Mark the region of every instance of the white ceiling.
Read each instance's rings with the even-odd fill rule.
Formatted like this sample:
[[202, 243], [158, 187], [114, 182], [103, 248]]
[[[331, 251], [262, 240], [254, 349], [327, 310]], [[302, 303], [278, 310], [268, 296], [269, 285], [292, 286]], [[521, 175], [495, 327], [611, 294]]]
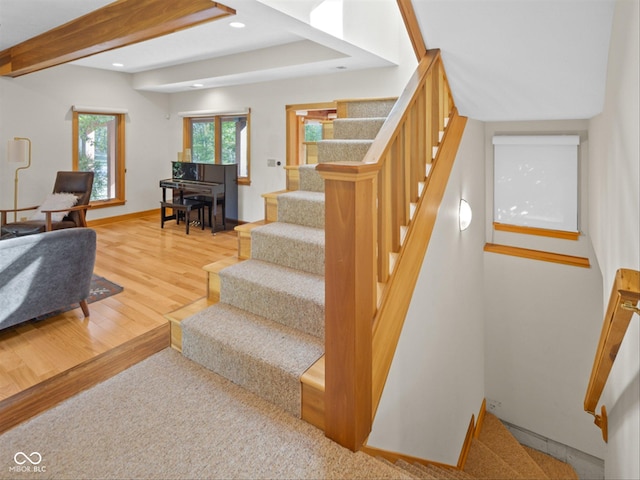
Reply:
[[440, 47], [456, 103], [461, 113], [486, 121], [590, 118], [599, 113], [603, 107], [609, 45], [615, 0], [413, 0], [428, 48]]
[[[338, 70], [385, 67], [395, 65], [386, 55], [381, 55], [342, 40], [309, 25], [309, 13], [319, 0], [228, 0], [221, 3], [236, 10], [237, 14], [158, 38], [88, 57], [71, 63], [82, 66], [121, 71], [132, 74], [135, 89], [171, 93], [192, 89], [195, 82], [206, 88], [303, 76], [334, 73]], [[4, 49], [107, 4], [114, 0], [0, 0], [0, 50]], [[238, 29], [230, 27], [230, 22], [243, 22], [246, 28]], [[121, 63], [124, 67], [114, 67], [113, 63]], [[307, 49], [307, 55], [301, 54], [301, 49]]]
[[[589, 118], [600, 112], [603, 101], [607, 57], [615, 0], [412, 0], [428, 47], [441, 49], [457, 106], [463, 115], [486, 121]], [[195, 82], [211, 87], [331, 73], [338, 71], [394, 65], [394, 58], [373, 42], [346, 42], [309, 25], [309, 12], [322, 0], [222, 0], [223, 4], [235, 9], [237, 15], [145, 42], [96, 55], [73, 63], [77, 65], [132, 73], [134, 88], [162, 92], [176, 92], [192, 89]], [[111, 2], [107, 0], [0, 0], [0, 51]], [[342, 0], [352, 2], [369, 11], [385, 13], [379, 6], [387, 2], [395, 9], [395, 0]], [[392, 40], [385, 28], [385, 18], [368, 28], [371, 35], [385, 34], [387, 44]], [[247, 24], [244, 29], [233, 29], [228, 25], [233, 20]], [[114, 62], [124, 63], [124, 67], [113, 67]], [[376, 22], [372, 14], [366, 22]]]

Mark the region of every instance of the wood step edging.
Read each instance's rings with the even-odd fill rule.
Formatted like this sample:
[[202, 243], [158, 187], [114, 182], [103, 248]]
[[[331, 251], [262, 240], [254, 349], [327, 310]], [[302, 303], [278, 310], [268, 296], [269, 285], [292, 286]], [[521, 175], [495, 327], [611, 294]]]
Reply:
[[[237, 264], [247, 259], [239, 256], [229, 257], [226, 258], [205, 266], [203, 268], [207, 273], [207, 299], [214, 303], [220, 302], [220, 292], [221, 284], [219, 274], [223, 269]], [[244, 248], [251, 248], [245, 245]]]
[[[170, 347], [180, 352], [182, 351], [182, 333], [181, 322], [185, 319], [219, 302], [220, 296], [220, 282], [219, 273], [222, 269], [244, 260], [236, 256], [231, 256], [204, 266], [203, 268], [207, 273], [207, 295], [164, 315], [168, 321], [170, 326]], [[235, 228], [244, 227], [250, 224], [245, 224]]]
[[477, 420], [473, 434], [473, 437], [477, 439], [479, 436], [484, 423], [484, 421], [486, 414], [486, 398], [484, 398], [481, 405], [477, 418]]
[[92, 387], [112, 377], [169, 346], [169, 324], [162, 324], [143, 334], [55, 376], [39, 384], [29, 388], [0, 402], [0, 434], [49, 409], [79, 393]]
[[[238, 258], [243, 259], [247, 259], [251, 258], [251, 231], [255, 228], [270, 223], [266, 219], [256, 222], [248, 223], [237, 226], [233, 229], [237, 232], [238, 246]], [[275, 205], [275, 214], [277, 217], [277, 202]], [[265, 210], [267, 209], [266, 196], [265, 198]]]
[[313, 425], [324, 432], [325, 428], [325, 420], [324, 416], [325, 406], [324, 396], [325, 392], [325, 357], [323, 354], [319, 359], [304, 372], [300, 379], [302, 392], [301, 401], [301, 418], [305, 421]]
[[208, 297], [202, 297], [194, 301], [164, 315], [165, 319], [167, 319], [170, 329], [170, 347], [182, 353], [182, 334], [181, 323], [183, 320], [196, 313], [207, 308], [215, 303], [209, 300]]

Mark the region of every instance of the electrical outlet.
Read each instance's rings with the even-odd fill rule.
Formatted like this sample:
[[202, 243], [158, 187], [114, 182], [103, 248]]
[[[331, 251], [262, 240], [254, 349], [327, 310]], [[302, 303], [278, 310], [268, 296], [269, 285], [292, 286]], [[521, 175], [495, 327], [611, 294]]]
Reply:
[[275, 167], [276, 165], [276, 159], [267, 159], [267, 163], [268, 167]]
[[494, 412], [501, 407], [501, 402], [497, 400], [491, 399], [487, 399], [487, 409], [492, 412]]

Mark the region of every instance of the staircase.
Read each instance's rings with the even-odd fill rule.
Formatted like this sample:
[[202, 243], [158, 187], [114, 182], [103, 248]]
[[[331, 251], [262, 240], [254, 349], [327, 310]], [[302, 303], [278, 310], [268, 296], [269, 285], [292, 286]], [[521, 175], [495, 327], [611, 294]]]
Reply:
[[440, 465], [397, 459], [394, 463], [379, 457], [380, 460], [391, 464], [404, 473], [418, 479], [464, 479], [505, 480], [519, 479], [542, 480], [561, 480], [578, 479], [575, 470], [569, 465], [543, 453], [520, 444], [500, 421], [496, 416], [486, 413], [479, 434], [472, 441], [464, 468], [461, 470], [444, 465]]
[[[305, 372], [319, 370], [319, 378], [324, 374], [321, 358], [324, 353], [324, 277], [325, 251], [324, 182], [316, 170], [316, 165], [301, 165], [296, 172], [298, 189], [265, 196], [267, 217], [265, 221], [238, 227], [239, 258], [225, 260], [206, 267], [210, 275], [208, 300], [186, 309], [188, 315], [179, 323], [182, 351], [185, 356], [276, 405], [296, 417], [301, 417], [322, 428], [322, 407], [312, 415], [304, 415], [305, 408], [313, 408], [314, 400], [303, 406], [301, 378]], [[393, 464], [401, 478], [448, 479], [578, 479], [570, 466], [544, 454], [520, 445], [496, 417], [486, 412], [470, 445], [463, 469], [395, 455], [378, 457], [380, 461]], [[334, 120], [333, 139], [318, 142], [318, 162], [361, 161], [393, 105], [393, 99], [380, 101], [352, 102], [345, 107], [348, 117]]]
[[[299, 167], [299, 189], [277, 195], [277, 221], [250, 228], [250, 258], [219, 270], [219, 302], [195, 314], [181, 322], [182, 352], [188, 358], [275, 404], [296, 417], [300, 417], [302, 406], [300, 376], [324, 354], [324, 182], [312, 164]], [[318, 142], [318, 162], [361, 161], [395, 101], [385, 99], [376, 101], [350, 102], [346, 108], [348, 117], [334, 120], [333, 139]]]

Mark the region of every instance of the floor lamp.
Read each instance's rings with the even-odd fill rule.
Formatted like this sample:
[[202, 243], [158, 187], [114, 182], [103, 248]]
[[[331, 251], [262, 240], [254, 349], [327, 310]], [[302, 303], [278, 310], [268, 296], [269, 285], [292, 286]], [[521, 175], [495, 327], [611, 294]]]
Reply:
[[[17, 211], [18, 188], [18, 174], [21, 169], [28, 169], [31, 165], [31, 139], [24, 137], [14, 137], [13, 140], [9, 140], [8, 145], [8, 161], [12, 163], [21, 163], [28, 162], [26, 166], [19, 167], [15, 170], [14, 189], [14, 222], [16, 222], [17, 216]], [[28, 147], [25, 150], [25, 141]]]

